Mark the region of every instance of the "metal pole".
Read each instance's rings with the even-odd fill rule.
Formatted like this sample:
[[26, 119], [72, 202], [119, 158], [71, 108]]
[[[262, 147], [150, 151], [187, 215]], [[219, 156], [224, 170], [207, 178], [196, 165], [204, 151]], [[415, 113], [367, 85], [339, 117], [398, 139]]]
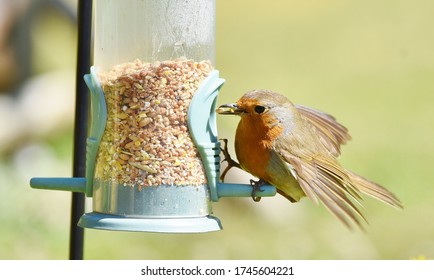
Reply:
[[[88, 117], [88, 107], [89, 103], [87, 87], [82, 77], [88, 73], [90, 68], [91, 46], [92, 7], [92, 0], [78, 0], [78, 31], [77, 54], [76, 83], [76, 96], [75, 115], [74, 138], [73, 165], [73, 177], [85, 177], [86, 148], [86, 144]], [[74, 260], [78, 260], [83, 259], [84, 232], [83, 228], [78, 227], [77, 224], [84, 211], [85, 194], [72, 192], [70, 235], [70, 248], [69, 259]]]

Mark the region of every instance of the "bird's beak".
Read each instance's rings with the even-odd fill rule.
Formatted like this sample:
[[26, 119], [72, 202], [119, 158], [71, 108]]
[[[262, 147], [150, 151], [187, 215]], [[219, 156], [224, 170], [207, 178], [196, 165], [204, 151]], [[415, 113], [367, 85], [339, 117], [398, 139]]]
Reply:
[[226, 104], [222, 105], [216, 109], [216, 112], [219, 114], [234, 115], [238, 115], [242, 113], [243, 111], [238, 107], [236, 103], [229, 103], [231, 104]]

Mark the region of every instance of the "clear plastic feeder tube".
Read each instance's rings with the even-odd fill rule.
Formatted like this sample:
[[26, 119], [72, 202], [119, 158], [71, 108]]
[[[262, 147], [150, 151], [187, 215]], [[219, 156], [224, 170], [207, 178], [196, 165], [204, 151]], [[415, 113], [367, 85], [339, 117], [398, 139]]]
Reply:
[[[93, 185], [93, 207], [96, 212], [128, 216], [153, 217], [183, 217], [206, 216], [210, 211], [209, 193], [207, 187], [207, 179], [200, 155], [192, 140], [187, 123], [188, 108], [194, 94], [213, 69], [215, 46], [215, 0], [97, 0], [95, 4], [94, 69], [104, 95], [107, 108], [107, 119], [97, 155]], [[204, 118], [209, 116], [196, 116]]]

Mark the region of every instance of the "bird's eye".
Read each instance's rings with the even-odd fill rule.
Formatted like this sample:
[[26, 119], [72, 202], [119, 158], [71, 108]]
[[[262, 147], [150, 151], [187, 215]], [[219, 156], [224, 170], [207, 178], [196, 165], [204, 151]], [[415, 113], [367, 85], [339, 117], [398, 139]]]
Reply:
[[266, 108], [263, 106], [257, 105], [256, 107], [255, 105], [254, 111], [259, 114], [263, 113], [264, 112]]

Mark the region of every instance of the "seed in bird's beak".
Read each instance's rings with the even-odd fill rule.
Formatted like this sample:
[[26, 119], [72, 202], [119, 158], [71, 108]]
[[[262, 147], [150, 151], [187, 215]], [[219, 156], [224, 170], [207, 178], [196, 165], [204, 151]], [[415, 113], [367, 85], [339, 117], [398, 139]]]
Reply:
[[216, 109], [216, 112], [219, 114], [235, 114], [233, 115], [239, 114], [243, 112], [243, 110], [242, 110], [238, 107], [236, 103], [229, 103], [231, 104], [226, 104], [222, 105]]

